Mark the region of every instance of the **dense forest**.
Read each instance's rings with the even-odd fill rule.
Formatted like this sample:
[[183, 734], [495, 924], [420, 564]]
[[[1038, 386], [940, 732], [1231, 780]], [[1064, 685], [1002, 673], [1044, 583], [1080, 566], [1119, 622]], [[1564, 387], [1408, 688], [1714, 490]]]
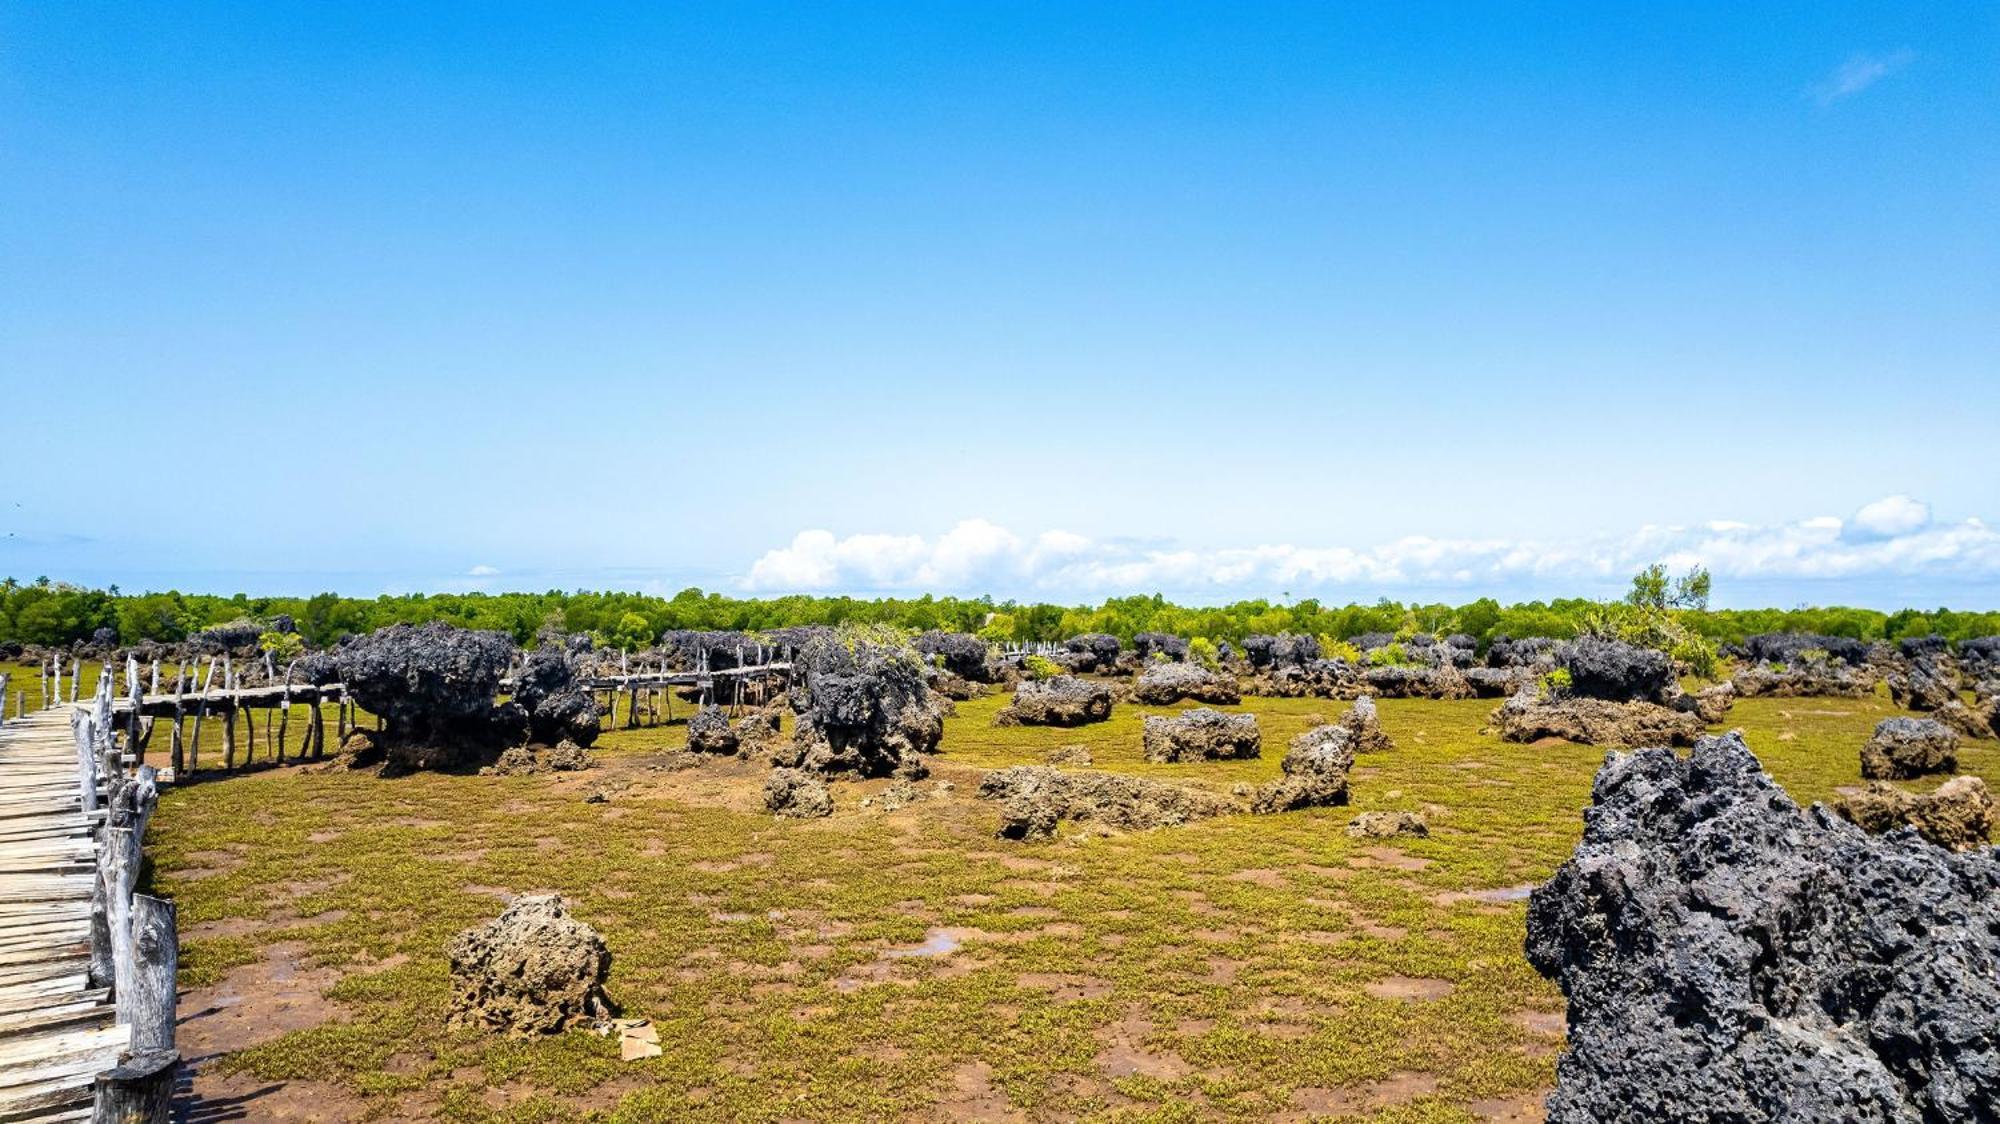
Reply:
[[[1487, 597], [1461, 605], [1379, 602], [1331, 606], [1310, 598], [1287, 604], [1253, 599], [1215, 607], [1181, 607], [1157, 595], [1114, 598], [1094, 607], [947, 597], [861, 599], [802, 595], [763, 599], [735, 598], [691, 588], [670, 598], [621, 592], [447, 593], [355, 598], [324, 593], [309, 597], [229, 597], [172, 592], [128, 594], [116, 589], [88, 589], [40, 578], [32, 583], [0, 582], [0, 642], [50, 646], [90, 640], [106, 629], [117, 642], [175, 641], [215, 624], [288, 616], [306, 641], [318, 646], [397, 622], [445, 621], [462, 626], [503, 631], [526, 643], [543, 625], [594, 633], [610, 645], [645, 647], [668, 629], [757, 630], [794, 625], [864, 623], [977, 632], [1000, 641], [1054, 640], [1092, 631], [1126, 638], [1147, 630], [1235, 642], [1252, 633], [1305, 633], [1343, 639], [1370, 632], [1468, 633], [1484, 641], [1494, 636], [1572, 636], [1604, 603], [1580, 598], [1503, 605]], [[1699, 602], [1675, 614], [1688, 629], [1723, 643], [1761, 632], [1796, 630], [1869, 640], [1940, 634], [1954, 640], [2000, 633], [2000, 612], [1902, 611], [1890, 613], [1844, 607], [1738, 610], [1707, 610], [1705, 585]]]

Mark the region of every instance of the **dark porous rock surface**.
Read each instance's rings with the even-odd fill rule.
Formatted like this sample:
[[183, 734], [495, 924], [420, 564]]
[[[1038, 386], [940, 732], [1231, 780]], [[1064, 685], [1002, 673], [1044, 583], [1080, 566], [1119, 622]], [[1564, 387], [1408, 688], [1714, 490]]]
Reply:
[[587, 689], [587, 681], [579, 675], [574, 656], [560, 647], [543, 647], [527, 654], [515, 678], [511, 697], [526, 710], [529, 720], [529, 741], [551, 744], [567, 739], [585, 746], [592, 744], [601, 732], [601, 716], [593, 693]]
[[1880, 721], [1861, 751], [1861, 773], [1864, 778], [1885, 780], [1908, 779], [1934, 773], [1948, 773], [1956, 770], [1959, 734], [1949, 726], [1934, 719], [1895, 717]]
[[1317, 639], [1310, 635], [1283, 634], [1279, 635], [1254, 634], [1246, 637], [1243, 642], [1244, 654], [1253, 667], [1261, 669], [1299, 665], [1320, 658], [1322, 653]]
[[1190, 652], [1189, 641], [1185, 638], [1171, 634], [1156, 632], [1143, 632], [1135, 635], [1133, 644], [1135, 652], [1142, 661], [1150, 661], [1157, 657], [1176, 662], [1187, 660]]
[[793, 740], [777, 758], [776, 764], [824, 773], [849, 771], [864, 777], [895, 775], [917, 780], [929, 772], [923, 755], [935, 749], [942, 736], [946, 702], [928, 689], [922, 656], [908, 647], [831, 635], [815, 638], [801, 650], [794, 665], [791, 698], [798, 720]]
[[1575, 639], [1561, 646], [1556, 653], [1556, 663], [1570, 674], [1570, 691], [1578, 696], [1619, 702], [1638, 701], [1666, 703], [1677, 686], [1671, 662], [1664, 652], [1605, 638], [1587, 636]]
[[1535, 670], [1547, 670], [1554, 668], [1554, 653], [1560, 642], [1550, 637], [1532, 637], [1514, 638], [1502, 636], [1493, 638], [1487, 652], [1487, 663], [1493, 668], [1519, 668]]
[[1241, 701], [1241, 690], [1233, 677], [1207, 668], [1197, 663], [1160, 663], [1148, 666], [1135, 680], [1131, 691], [1134, 701], [1149, 705], [1167, 705], [1186, 700], [1230, 706]]
[[724, 708], [714, 705], [700, 707], [689, 721], [687, 729], [687, 749], [691, 752], [720, 755], [732, 755], [739, 749], [739, 735], [732, 725]]
[[1550, 737], [1581, 744], [1626, 748], [1672, 745], [1691, 746], [1704, 734], [1706, 727], [1699, 716], [1648, 702], [1619, 702], [1590, 698], [1553, 698], [1530, 689], [1513, 696], [1494, 711], [1493, 717], [1503, 741], [1527, 743]]
[[955, 676], [976, 683], [992, 683], [998, 678], [998, 668], [988, 643], [979, 637], [967, 633], [932, 630], [918, 635], [912, 645], [921, 653]]
[[1063, 649], [1055, 658], [1058, 663], [1074, 673], [1109, 672], [1115, 668], [1122, 646], [1116, 637], [1100, 633], [1090, 633], [1073, 637], [1064, 642]]
[[995, 722], [999, 725], [1034, 725], [1068, 727], [1106, 721], [1111, 715], [1114, 695], [1108, 685], [1067, 675], [1057, 675], [1044, 680], [1025, 680], [1018, 685], [1010, 704], [996, 715]]
[[1874, 837], [1819, 806], [1802, 813], [1735, 734], [1702, 740], [1685, 759], [1664, 748], [1610, 756], [1596, 777], [1583, 840], [1553, 878], [1531, 894], [1526, 952], [1534, 968], [1560, 985], [1568, 1001], [1568, 1041], [1546, 1112], [1552, 1124], [1619, 1124], [1644, 1121], [1879, 1122], [2000, 1122], [2000, 859], [1990, 847], [1956, 855], [1904, 831]]
[[527, 711], [518, 703], [496, 705], [494, 700], [515, 648], [512, 638], [498, 632], [465, 630], [438, 621], [420, 626], [393, 625], [349, 642], [338, 650], [337, 661], [342, 680], [358, 704], [384, 721], [383, 745], [393, 762], [409, 767], [449, 766], [526, 738]]
[[1281, 762], [1282, 778], [1257, 788], [1251, 799], [1251, 810], [1261, 813], [1276, 813], [1302, 808], [1346, 805], [1349, 798], [1349, 773], [1354, 764], [1356, 748], [1350, 728], [1344, 724], [1328, 724], [1314, 727], [1293, 738]]
[[1921, 658], [1912, 660], [1906, 669], [1888, 676], [1888, 684], [1892, 700], [1899, 707], [1919, 711], [1937, 710], [1958, 699], [1953, 674], [1938, 658]]
[[1360, 675], [1366, 691], [1378, 697], [1399, 698], [1460, 699], [1474, 697], [1475, 690], [1461, 671], [1451, 666], [1390, 666], [1367, 667]]
[[1001, 803], [1000, 837], [1027, 840], [1049, 837], [1060, 820], [1095, 822], [1121, 829], [1140, 829], [1181, 825], [1196, 819], [1243, 811], [1241, 803], [1207, 790], [1114, 773], [1067, 772], [1046, 766], [1021, 765], [989, 772], [981, 779], [978, 796]]
[[1256, 758], [1261, 754], [1261, 734], [1254, 715], [1225, 713], [1200, 707], [1172, 717], [1147, 716], [1143, 723], [1142, 741], [1145, 757], [1149, 762], [1164, 763], [1204, 760]]

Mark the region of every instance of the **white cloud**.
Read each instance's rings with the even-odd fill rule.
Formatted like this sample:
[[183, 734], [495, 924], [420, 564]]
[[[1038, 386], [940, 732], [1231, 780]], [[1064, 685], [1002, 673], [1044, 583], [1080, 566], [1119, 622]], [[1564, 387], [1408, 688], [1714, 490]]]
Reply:
[[1050, 531], [1028, 539], [984, 520], [966, 520], [935, 540], [916, 535], [857, 534], [841, 538], [826, 530], [809, 530], [758, 558], [738, 583], [746, 591], [903, 591], [1092, 594], [1209, 590], [1219, 594], [1426, 586], [1500, 587], [1534, 583], [1585, 584], [1620, 581], [1642, 566], [1661, 560], [1676, 570], [1701, 564], [1721, 579], [1857, 579], [1918, 576], [2000, 581], [2000, 533], [1976, 518], [1956, 523], [1934, 522], [1928, 504], [1900, 494], [1864, 506], [1849, 521], [1823, 516], [1767, 526], [1720, 519], [1692, 526], [1645, 526], [1623, 536], [1554, 540], [1458, 539], [1415, 536], [1372, 547], [1276, 544], [1210, 549], [1096, 540], [1069, 532]]
[[1915, 59], [1915, 51], [1905, 48], [1880, 56], [1857, 53], [1851, 56], [1825, 78], [1809, 88], [1809, 94], [1823, 107], [1861, 92], [1906, 66]]
[[487, 577], [498, 576], [501, 572], [498, 568], [484, 564], [479, 564], [472, 567], [467, 573], [469, 577]]
[[1929, 505], [1906, 495], [1899, 494], [1886, 497], [1864, 506], [1855, 513], [1847, 527], [1850, 537], [1871, 539], [1890, 538], [1909, 534], [1927, 525], [1932, 520]]

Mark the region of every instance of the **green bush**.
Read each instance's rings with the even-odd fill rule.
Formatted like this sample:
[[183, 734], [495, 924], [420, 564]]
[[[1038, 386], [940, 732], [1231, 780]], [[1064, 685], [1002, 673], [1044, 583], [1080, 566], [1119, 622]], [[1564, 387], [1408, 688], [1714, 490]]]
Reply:
[[1208, 638], [1198, 636], [1189, 641], [1189, 655], [1191, 660], [1211, 669], [1218, 668], [1220, 660], [1220, 653], [1216, 644]]
[[283, 666], [298, 658], [303, 654], [305, 645], [302, 637], [296, 633], [267, 631], [260, 634], [258, 644], [260, 649], [270, 654], [275, 664]]
[[1571, 674], [1567, 669], [1557, 668], [1544, 674], [1541, 679], [1541, 684], [1545, 694], [1551, 697], [1566, 697], [1570, 694], [1573, 683]]
[[1030, 680], [1044, 680], [1063, 673], [1063, 669], [1051, 660], [1038, 654], [1029, 654], [1023, 658], [1023, 671]]

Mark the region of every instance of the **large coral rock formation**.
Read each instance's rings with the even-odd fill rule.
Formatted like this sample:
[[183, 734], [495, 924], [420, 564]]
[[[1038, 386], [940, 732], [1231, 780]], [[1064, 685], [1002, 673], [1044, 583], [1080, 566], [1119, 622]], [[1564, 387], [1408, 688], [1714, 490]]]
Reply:
[[716, 705], [701, 706], [689, 721], [687, 729], [687, 749], [691, 752], [719, 755], [732, 755], [739, 749], [739, 734], [731, 724], [724, 708]]
[[1343, 722], [1314, 727], [1293, 738], [1281, 763], [1282, 777], [1257, 789], [1251, 799], [1252, 810], [1261, 813], [1274, 813], [1309, 807], [1329, 807], [1347, 804], [1349, 797], [1349, 772], [1354, 764], [1356, 743], [1351, 728]]
[[918, 635], [912, 643], [917, 651], [937, 663], [940, 668], [954, 676], [973, 683], [992, 683], [998, 678], [998, 668], [992, 657], [992, 647], [984, 640], [972, 634], [932, 630]]
[[1908, 779], [1934, 773], [1948, 773], [1956, 770], [1959, 736], [1954, 729], [1937, 720], [1896, 717], [1880, 721], [1860, 752], [1861, 774], [1864, 778], [1885, 780]]
[[928, 773], [923, 754], [935, 749], [942, 736], [945, 703], [927, 688], [922, 659], [913, 649], [863, 639], [823, 636], [810, 640], [795, 660], [792, 702], [798, 720], [793, 742], [777, 755], [777, 764], [823, 773], [852, 772], [864, 777], [895, 775], [917, 780]]
[[1627, 748], [1665, 745], [1692, 746], [1706, 731], [1700, 716], [1647, 702], [1616, 702], [1592, 698], [1552, 698], [1531, 688], [1514, 695], [1494, 711], [1494, 719], [1503, 740], [1524, 743], [1551, 737], [1582, 744]]
[[1892, 700], [1897, 706], [1916, 711], [1934, 711], [1959, 700], [1952, 672], [1939, 656], [1925, 656], [1911, 660], [1906, 670], [1889, 676], [1888, 683]]
[[435, 621], [418, 627], [400, 623], [348, 642], [335, 655], [341, 677], [358, 704], [384, 721], [384, 746], [395, 763], [411, 767], [455, 764], [492, 748], [520, 742], [526, 736], [527, 714], [519, 703], [494, 704], [500, 682], [516, 649], [510, 637], [497, 632], [471, 631]]
[[1476, 697], [1476, 689], [1456, 666], [1408, 666], [1390, 665], [1365, 668], [1359, 675], [1367, 691], [1378, 697], [1401, 698], [1457, 699]]
[[1146, 760], [1157, 763], [1170, 763], [1196, 760], [1253, 758], [1261, 755], [1261, 734], [1253, 714], [1228, 714], [1201, 707], [1172, 717], [1148, 716], [1144, 720], [1142, 742]]
[[1241, 701], [1240, 689], [1232, 677], [1209, 669], [1197, 663], [1159, 663], [1148, 666], [1135, 680], [1132, 691], [1134, 700], [1143, 704], [1163, 706], [1186, 700], [1230, 706]]
[[987, 773], [979, 785], [978, 796], [1002, 803], [1000, 836], [1013, 839], [1036, 839], [1050, 836], [1059, 820], [1092, 821], [1124, 830], [1183, 825], [1191, 820], [1242, 811], [1240, 803], [1205, 790], [1119, 774], [1090, 772], [1066, 772], [1046, 766], [1016, 766]]
[[1562, 645], [1556, 651], [1557, 665], [1569, 673], [1571, 691], [1577, 696], [1618, 702], [1637, 701], [1665, 703], [1674, 695], [1677, 686], [1671, 662], [1664, 652], [1601, 637], [1584, 636]]
[[567, 739], [585, 747], [591, 745], [600, 733], [602, 717], [594, 697], [579, 674], [573, 656], [559, 647], [543, 647], [527, 654], [515, 679], [511, 698], [526, 710], [529, 722], [529, 741], [552, 745]]
[[1025, 680], [1018, 686], [1010, 704], [996, 715], [996, 725], [1035, 725], [1069, 727], [1108, 720], [1112, 711], [1113, 693], [1108, 685], [1067, 675], [1057, 675], [1044, 680]]
[[1735, 734], [1702, 740], [1685, 759], [1664, 748], [1610, 756], [1597, 776], [1583, 839], [1573, 856], [1531, 897], [1526, 951], [1533, 967], [1558, 983], [1569, 1000], [1568, 1040], [1546, 1116], [1554, 1124], [1611, 1124], [1646, 1121], [1949, 1122], [2000, 1121], [2000, 858], [1990, 848], [1956, 855], [1903, 833], [1875, 838], [1818, 806], [1803, 814]]
[[1915, 794], [1881, 781], [1871, 781], [1864, 791], [1836, 801], [1836, 812], [1874, 834], [1878, 834], [1906, 826], [1914, 828], [1923, 839], [1958, 852], [1985, 845], [1990, 841], [1995, 815], [1994, 800], [1982, 778], [1961, 775], [1929, 793]]
[[548, 1033], [610, 1017], [616, 1011], [601, 987], [609, 971], [610, 955], [602, 938], [588, 926], [569, 918], [559, 895], [519, 897], [495, 920], [459, 933], [446, 947], [453, 985], [449, 1023], [521, 1035]]
[[1121, 651], [1121, 644], [1115, 636], [1099, 633], [1091, 633], [1073, 637], [1064, 642], [1063, 650], [1054, 655], [1054, 662], [1075, 673], [1109, 672], [1114, 670]]

